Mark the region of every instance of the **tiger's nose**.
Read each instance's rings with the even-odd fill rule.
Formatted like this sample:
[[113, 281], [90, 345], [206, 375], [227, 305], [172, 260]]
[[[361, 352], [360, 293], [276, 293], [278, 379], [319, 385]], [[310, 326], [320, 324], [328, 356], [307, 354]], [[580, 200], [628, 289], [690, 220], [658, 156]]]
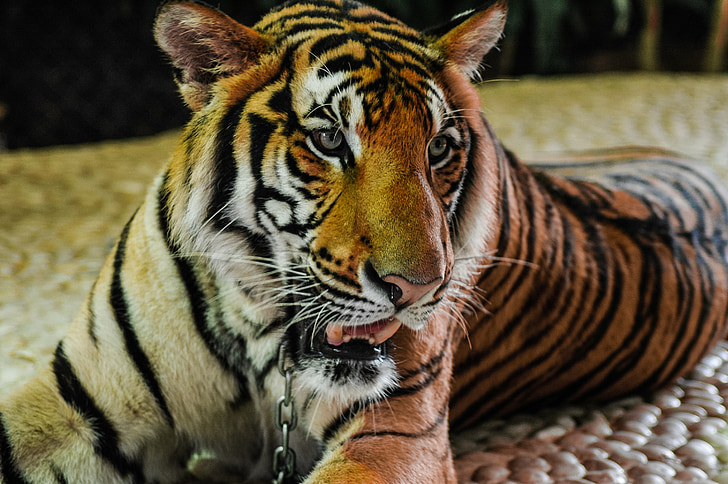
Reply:
[[439, 286], [443, 278], [438, 278], [426, 283], [414, 283], [399, 275], [387, 275], [382, 278], [387, 288], [390, 301], [397, 306], [408, 306], [418, 301], [431, 291]]

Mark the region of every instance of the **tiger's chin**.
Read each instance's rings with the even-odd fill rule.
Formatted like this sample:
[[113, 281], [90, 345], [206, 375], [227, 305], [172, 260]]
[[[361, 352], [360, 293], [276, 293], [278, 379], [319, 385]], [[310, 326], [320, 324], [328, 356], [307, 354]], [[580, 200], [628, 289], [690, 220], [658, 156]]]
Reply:
[[401, 323], [392, 317], [369, 324], [347, 327], [331, 324], [325, 328], [308, 328], [302, 332], [300, 339], [297, 383], [303, 387], [336, 404], [347, 405], [359, 400], [378, 399], [384, 396], [397, 385], [398, 377], [395, 364], [388, 351], [392, 343], [390, 339], [400, 327]]

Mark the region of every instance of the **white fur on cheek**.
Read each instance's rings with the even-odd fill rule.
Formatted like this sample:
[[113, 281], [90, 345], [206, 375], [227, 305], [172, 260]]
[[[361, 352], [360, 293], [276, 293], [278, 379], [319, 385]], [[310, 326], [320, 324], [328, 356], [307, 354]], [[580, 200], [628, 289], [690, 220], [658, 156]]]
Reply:
[[273, 217], [277, 226], [285, 226], [292, 222], [293, 216], [290, 205], [284, 202], [277, 200], [267, 200], [265, 204], [266, 211]]

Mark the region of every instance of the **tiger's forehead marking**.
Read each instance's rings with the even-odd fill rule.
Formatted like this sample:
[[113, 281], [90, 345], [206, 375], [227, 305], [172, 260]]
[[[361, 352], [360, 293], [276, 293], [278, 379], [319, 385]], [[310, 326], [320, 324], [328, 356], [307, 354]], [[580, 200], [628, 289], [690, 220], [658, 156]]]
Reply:
[[422, 40], [417, 32], [400, 21], [366, 5], [350, 0], [306, 0], [295, 2], [289, 2], [272, 11], [257, 23], [254, 28], [277, 39], [276, 43], [297, 41], [313, 34], [322, 34], [328, 35], [336, 31], [356, 31], [365, 32], [373, 36], [399, 37], [401, 41], [405, 41], [424, 46]]
[[447, 108], [444, 94], [433, 79], [441, 64], [436, 53], [432, 51], [420, 34], [399, 21], [362, 4], [347, 0], [314, 0], [287, 4], [262, 19], [254, 28], [274, 39], [275, 51], [291, 60], [291, 93], [292, 107], [301, 126], [306, 130], [323, 129], [342, 129], [354, 155], [358, 156], [362, 148], [356, 129], [376, 130], [384, 126], [394, 117], [400, 118], [405, 111], [413, 126], [417, 125], [431, 135], [443, 126]]
[[396, 75], [369, 71], [333, 72], [323, 63], [307, 70], [297, 83], [293, 96], [293, 107], [299, 118], [300, 123], [306, 130], [323, 129], [338, 129], [343, 131], [354, 156], [358, 157], [361, 153], [360, 130], [373, 131], [382, 129], [391, 130], [398, 128], [390, 122], [401, 118], [404, 112], [410, 122], [409, 126], [398, 126], [403, 129], [414, 130], [417, 125], [431, 136], [442, 130], [448, 116], [448, 108], [442, 91], [433, 79], [419, 78], [417, 83], [428, 88], [411, 92], [409, 81], [404, 81]]

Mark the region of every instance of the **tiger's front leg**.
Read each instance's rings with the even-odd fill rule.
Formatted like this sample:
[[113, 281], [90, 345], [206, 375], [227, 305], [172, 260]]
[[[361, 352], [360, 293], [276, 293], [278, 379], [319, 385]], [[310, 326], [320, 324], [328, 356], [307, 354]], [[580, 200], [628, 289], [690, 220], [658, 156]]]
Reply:
[[[140, 397], [137, 401], [130, 395], [127, 417], [139, 419], [135, 425], [120, 425], [99, 407], [98, 398], [91, 396], [78, 377], [61, 342], [57, 349], [50, 369], [26, 385], [23, 390], [4, 403], [0, 410], [0, 483], [11, 484], [50, 483], [110, 483], [147, 482], [151, 475], [158, 482], [181, 482], [187, 475], [185, 463], [190, 450], [178, 445], [171, 429], [166, 431], [164, 422], [154, 422]], [[134, 401], [140, 404], [136, 409], [130, 408]]]
[[[410, 415], [398, 419], [391, 413], [397, 411], [401, 405], [393, 404], [391, 410], [387, 406], [387, 402], [383, 402], [379, 408], [370, 408], [358, 415], [347, 424], [330, 444], [322, 459], [305, 482], [307, 484], [339, 484], [362, 483], [373, 484], [434, 482], [443, 483], [456, 483], [447, 434], [446, 416], [437, 415], [435, 425], [427, 427], [424, 423], [433, 423], [420, 418], [409, 409]], [[401, 430], [375, 432], [382, 422], [393, 425]], [[397, 421], [407, 421], [409, 426]]]
[[[136, 243], [147, 238], [147, 221], [154, 218], [154, 205], [144, 205], [125, 229], [121, 238], [110, 255], [81, 311], [56, 349], [49, 367], [15, 394], [0, 400], [0, 483], [11, 484], [42, 483], [109, 483], [176, 482], [186, 475], [186, 460], [192, 450], [184, 438], [178, 438], [179, 416], [170, 389], [174, 384], [163, 363], [172, 361], [177, 355], [162, 343], [163, 317], [149, 318], [145, 312], [169, 302], [159, 295], [171, 292], [154, 290], [164, 278], [168, 287], [174, 283], [162, 267], [164, 261], [159, 250], [160, 242]], [[146, 260], [158, 260], [157, 267], [147, 267]], [[138, 284], [134, 287], [120, 283], [132, 279]]]
[[448, 411], [452, 356], [451, 348], [453, 331], [448, 317], [437, 314], [431, 321], [426, 335], [403, 329], [393, 338], [394, 359], [401, 363], [399, 367], [400, 380], [398, 388], [392, 391], [386, 399], [376, 402], [353, 414], [344, 413], [339, 422], [328, 429], [325, 454], [305, 481], [306, 484], [341, 484], [364, 483], [370, 484], [409, 483], [456, 483], [448, 436]]
[[0, 484], [50, 483], [179, 483], [187, 474], [187, 463], [194, 449], [234, 451], [238, 469], [253, 468], [248, 462], [259, 454], [261, 432], [250, 399], [244, 399], [248, 388], [210, 352], [194, 323], [183, 280], [175, 276], [175, 261], [156, 227], [158, 218], [155, 190], [124, 229], [82, 309], [56, 350], [49, 367], [15, 394], [0, 400]]

